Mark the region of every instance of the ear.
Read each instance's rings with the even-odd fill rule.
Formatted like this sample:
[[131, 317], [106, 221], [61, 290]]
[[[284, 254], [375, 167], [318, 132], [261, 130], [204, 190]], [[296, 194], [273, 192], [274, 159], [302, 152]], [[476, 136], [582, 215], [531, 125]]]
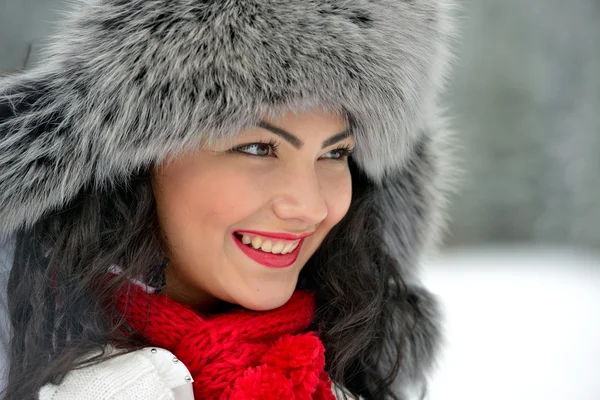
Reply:
[[36, 70], [15, 76], [0, 79], [0, 240], [7, 237], [16, 230], [31, 224], [48, 211], [72, 198], [90, 178], [91, 169], [86, 167], [86, 155], [77, 150], [77, 142], [71, 133], [64, 100], [60, 100], [61, 92], [57, 75], [50, 72], [45, 73]]

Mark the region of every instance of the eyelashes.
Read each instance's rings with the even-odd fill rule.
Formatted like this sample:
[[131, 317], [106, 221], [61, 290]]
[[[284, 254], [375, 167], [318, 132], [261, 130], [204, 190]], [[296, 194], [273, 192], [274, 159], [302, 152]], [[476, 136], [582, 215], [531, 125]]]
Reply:
[[351, 156], [352, 156], [353, 150], [349, 145], [342, 145], [330, 151], [331, 152], [339, 152], [341, 155], [339, 159], [346, 159]]
[[[272, 139], [270, 140], [262, 140], [258, 142], [237, 146], [229, 150], [232, 153], [239, 153], [245, 155], [262, 158], [277, 156], [279, 145], [279, 143]], [[345, 161], [352, 156], [353, 150], [350, 145], [342, 145], [325, 153], [325, 154], [338, 153], [339, 157], [325, 157], [326, 160], [339, 161]], [[255, 149], [263, 154], [260, 154], [248, 151], [250, 149]]]
[[[278, 151], [279, 144], [273, 140], [266, 141], [262, 140], [261, 141], [237, 146], [229, 150], [232, 153], [239, 153], [250, 156], [261, 157], [267, 157], [271, 152], [277, 155], [277, 149]], [[246, 150], [253, 148], [258, 149], [261, 147], [264, 149], [266, 148], [268, 152], [267, 154], [254, 154]]]

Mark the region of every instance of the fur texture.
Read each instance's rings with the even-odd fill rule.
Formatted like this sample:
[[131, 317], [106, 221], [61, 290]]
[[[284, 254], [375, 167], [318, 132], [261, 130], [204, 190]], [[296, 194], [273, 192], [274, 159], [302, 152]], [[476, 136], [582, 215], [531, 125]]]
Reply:
[[65, 204], [87, 185], [108, 185], [126, 178], [131, 172], [206, 140], [233, 137], [238, 130], [254, 125], [262, 115], [276, 114], [285, 108], [304, 109], [320, 106], [345, 113], [352, 124], [357, 144], [354, 159], [369, 178], [378, 184], [377, 205], [388, 225], [386, 245], [414, 289], [414, 313], [399, 317], [415, 331], [401, 380], [421, 379], [432, 360], [438, 337], [438, 313], [433, 297], [420, 287], [413, 271], [424, 248], [438, 236], [447, 170], [444, 157], [446, 129], [437, 106], [437, 95], [443, 84], [453, 32], [450, 19], [452, 0], [204, 0], [81, 0], [75, 3], [62, 29], [48, 47], [44, 63], [15, 76], [0, 79], [0, 238], [5, 237]]

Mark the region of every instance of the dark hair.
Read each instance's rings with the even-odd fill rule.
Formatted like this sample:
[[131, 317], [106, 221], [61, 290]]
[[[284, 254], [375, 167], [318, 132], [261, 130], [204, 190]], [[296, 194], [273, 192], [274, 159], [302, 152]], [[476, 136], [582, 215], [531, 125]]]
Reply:
[[[126, 322], [114, 314], [111, 304], [115, 293], [132, 277], [147, 279], [164, 259], [149, 172], [146, 170], [118, 184], [114, 182], [102, 190], [90, 184], [67, 206], [38, 221], [35, 225], [18, 233], [13, 265], [8, 286], [9, 311], [13, 334], [11, 345], [9, 381], [4, 394], [6, 400], [35, 398], [42, 385], [50, 382], [57, 383], [71, 370], [83, 365], [82, 357], [94, 352], [98, 355], [85, 362], [99, 361], [103, 356], [102, 349], [109, 343], [126, 343], [133, 349], [141, 347], [142, 343], [128, 335]], [[317, 329], [326, 349], [327, 369], [334, 382], [367, 399], [401, 398], [394, 388], [394, 380], [403, 362], [403, 349], [407, 348], [409, 327], [398, 325], [409, 321], [399, 321], [395, 316], [412, 306], [396, 261], [383, 250], [383, 221], [373, 199], [374, 187], [350, 159], [353, 193], [350, 209], [344, 219], [333, 228], [301, 273], [301, 282], [316, 293], [318, 305], [313, 328]], [[118, 279], [99, 285], [111, 264], [121, 265], [125, 271]]]

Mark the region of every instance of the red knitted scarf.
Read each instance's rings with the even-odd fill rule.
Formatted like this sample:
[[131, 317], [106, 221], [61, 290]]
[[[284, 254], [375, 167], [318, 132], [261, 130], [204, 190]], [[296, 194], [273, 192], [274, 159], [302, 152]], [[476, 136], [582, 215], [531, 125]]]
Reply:
[[118, 307], [130, 324], [151, 344], [169, 350], [186, 365], [194, 379], [193, 386], [196, 399], [271, 400], [299, 399], [334, 400], [330, 380], [324, 369], [324, 347], [315, 333], [306, 331], [311, 321], [315, 305], [314, 295], [305, 291], [296, 291], [288, 302], [280, 308], [264, 312], [254, 312], [242, 309], [214, 316], [201, 316], [190, 308], [160, 294], [149, 294], [137, 285], [130, 284], [119, 298]]

